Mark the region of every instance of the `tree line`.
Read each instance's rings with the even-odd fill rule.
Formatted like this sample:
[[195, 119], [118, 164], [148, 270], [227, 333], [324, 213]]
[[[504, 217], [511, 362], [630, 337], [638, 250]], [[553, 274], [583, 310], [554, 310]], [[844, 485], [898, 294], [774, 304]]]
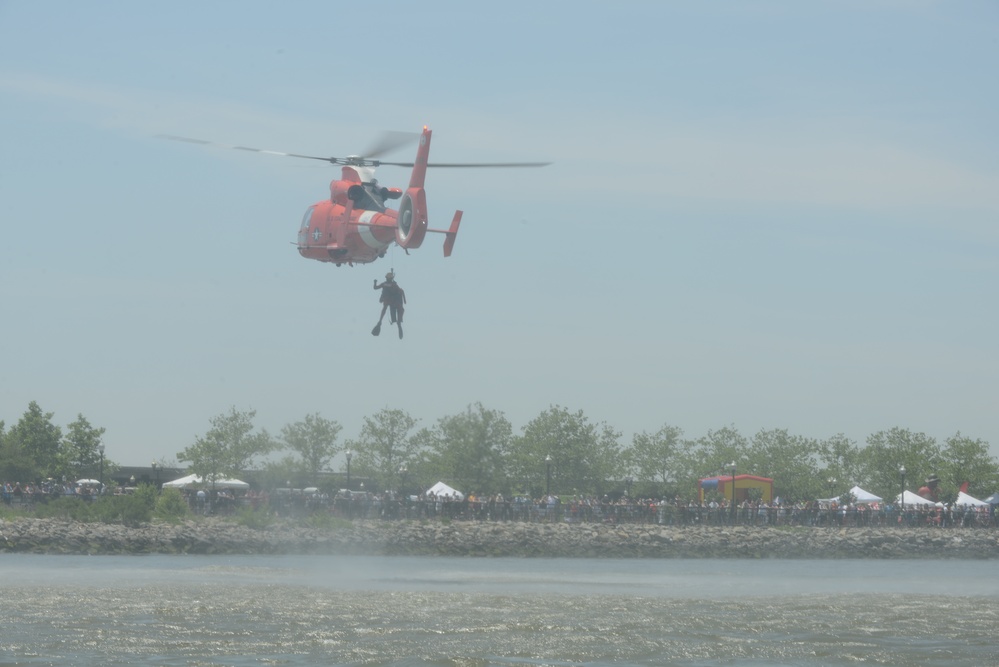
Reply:
[[[268, 487], [313, 485], [322, 473], [333, 472], [334, 460], [349, 452], [350, 471], [356, 480], [367, 480], [367, 490], [415, 493], [441, 480], [469, 494], [542, 494], [601, 496], [628, 493], [634, 497], [696, 498], [698, 479], [714, 475], [749, 474], [773, 478], [775, 494], [792, 501], [838, 496], [855, 484], [885, 498], [895, 498], [903, 486], [914, 490], [931, 474], [940, 477], [941, 498], [950, 499], [965, 482], [971, 494], [987, 495], [999, 489], [999, 464], [985, 441], [957, 433], [941, 442], [925, 434], [898, 427], [873, 433], [861, 445], [841, 434], [822, 440], [794, 434], [785, 429], [765, 429], [747, 437], [731, 425], [689, 438], [680, 427], [666, 423], [656, 431], [635, 433], [629, 444], [622, 442], [622, 434], [604, 422], [593, 422], [582, 412], [555, 405], [541, 412], [517, 433], [503, 413], [474, 402], [459, 413], [442, 417], [426, 427], [402, 409], [387, 408], [365, 417], [357, 437], [346, 439], [338, 422], [314, 413], [283, 427], [276, 436], [254, 426], [257, 411], [232, 408], [212, 418], [208, 430], [175, 456], [201, 477], [238, 477], [253, 469]], [[0, 421], [0, 479], [35, 480], [50, 477], [92, 475], [105, 429], [92, 427], [81, 414], [64, 432], [33, 401], [22, 418], [8, 430]], [[345, 473], [343, 461], [335, 472]]]

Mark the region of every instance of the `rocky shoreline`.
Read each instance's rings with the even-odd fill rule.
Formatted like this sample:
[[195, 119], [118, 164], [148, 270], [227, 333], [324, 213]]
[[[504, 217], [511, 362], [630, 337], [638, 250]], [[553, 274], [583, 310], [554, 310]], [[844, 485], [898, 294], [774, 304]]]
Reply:
[[357, 521], [324, 528], [312, 528], [296, 522], [277, 522], [259, 530], [222, 519], [189, 520], [179, 524], [155, 523], [137, 527], [47, 519], [22, 518], [0, 522], [0, 553], [81, 554], [334, 554], [502, 557], [662, 558], [787, 558], [810, 559], [868, 558], [899, 559], [999, 559], [999, 531], [988, 529], [881, 528], [733, 527], [710, 526], [680, 527], [633, 524], [624, 525], [391, 521]]

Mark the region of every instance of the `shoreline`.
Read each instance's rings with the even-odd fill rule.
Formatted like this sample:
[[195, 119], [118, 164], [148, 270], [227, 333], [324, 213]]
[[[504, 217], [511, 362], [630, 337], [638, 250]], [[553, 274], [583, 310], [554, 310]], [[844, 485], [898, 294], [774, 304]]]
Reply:
[[20, 518], [0, 521], [0, 553], [73, 554], [194, 554], [239, 555], [269, 554], [390, 555], [486, 557], [657, 558], [833, 559], [999, 559], [999, 531], [993, 529], [776, 527], [662, 526], [651, 524], [581, 524], [444, 522], [360, 520], [327, 528], [313, 528], [294, 521], [281, 521], [257, 530], [223, 519], [188, 520], [178, 524], [154, 523], [131, 527], [113, 524], [83, 523], [54, 519]]

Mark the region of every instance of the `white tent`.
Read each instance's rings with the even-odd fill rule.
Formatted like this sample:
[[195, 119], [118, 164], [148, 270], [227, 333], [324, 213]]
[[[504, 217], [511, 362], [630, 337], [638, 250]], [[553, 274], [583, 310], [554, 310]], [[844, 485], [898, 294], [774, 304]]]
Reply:
[[[882, 502], [882, 498], [879, 497], [864, 490], [858, 486], [855, 486], [850, 489], [848, 493], [854, 497], [857, 504], [870, 504]], [[829, 503], [833, 501], [838, 501], [841, 496], [827, 499], [819, 499], [819, 502], [824, 503]]]
[[[937, 505], [934, 501], [926, 499], [912, 492], [906, 490], [904, 493], [904, 501], [905, 505]], [[902, 499], [902, 495], [896, 497], [896, 503], [900, 503]]]
[[875, 495], [864, 490], [860, 486], [855, 486], [850, 489], [849, 493], [855, 498], [855, 502], [859, 504], [869, 504], [881, 502], [882, 498]]
[[428, 494], [432, 493], [439, 497], [445, 496], [449, 495], [463, 501], [465, 495], [441, 481], [440, 481], [427, 490]]
[[163, 484], [163, 488], [169, 488], [184, 489], [191, 487], [202, 486], [208, 488], [245, 490], [249, 488], [249, 484], [240, 480], [234, 479], [220, 479], [203, 483], [201, 477], [195, 474], [191, 474], [186, 476]]
[[963, 492], [959, 492], [958, 496], [955, 502], [955, 505], [962, 506], [962, 505], [979, 506], [987, 506], [989, 503], [975, 498]]

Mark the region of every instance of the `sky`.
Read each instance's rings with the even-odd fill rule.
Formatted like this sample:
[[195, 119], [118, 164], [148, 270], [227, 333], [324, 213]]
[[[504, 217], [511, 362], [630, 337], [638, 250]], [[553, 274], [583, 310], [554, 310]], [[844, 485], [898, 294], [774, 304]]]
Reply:
[[[748, 437], [764, 428], [820, 439], [843, 433], [861, 446], [870, 434], [899, 426], [943, 440], [958, 433], [987, 441], [999, 456], [999, 315], [999, 86], [999, 5], [991, 0], [954, 2], [926, 0], [649, 2], [344, 2], [0, 0], [0, 392], [0, 417], [10, 428], [35, 400], [63, 428], [81, 415], [104, 432], [107, 458], [127, 466], [170, 461], [231, 408], [256, 411], [255, 425], [274, 434], [313, 413], [342, 424], [341, 439], [356, 438], [365, 418], [385, 408], [403, 409], [427, 427], [476, 403], [503, 413], [517, 432], [551, 406], [560, 406], [621, 431], [621, 443], [670, 423], [693, 439], [729, 425]], [[303, 211], [324, 198], [339, 169], [313, 161], [165, 141], [156, 135], [171, 134], [287, 152], [341, 156], [365, 151], [384, 130], [419, 132], [425, 124], [433, 130], [431, 161], [552, 161], [541, 170], [430, 170], [426, 186], [431, 227], [447, 226], [455, 209], [465, 211], [453, 256], [444, 259], [437, 236], [409, 254], [396, 247], [374, 264], [342, 268], [301, 258], [293, 246]], [[407, 295], [405, 338], [370, 335], [381, 308], [371, 285], [391, 268]], [[383, 166], [376, 175], [384, 185], [406, 186], [408, 170]], [[412, 160], [415, 142], [384, 159]]]

